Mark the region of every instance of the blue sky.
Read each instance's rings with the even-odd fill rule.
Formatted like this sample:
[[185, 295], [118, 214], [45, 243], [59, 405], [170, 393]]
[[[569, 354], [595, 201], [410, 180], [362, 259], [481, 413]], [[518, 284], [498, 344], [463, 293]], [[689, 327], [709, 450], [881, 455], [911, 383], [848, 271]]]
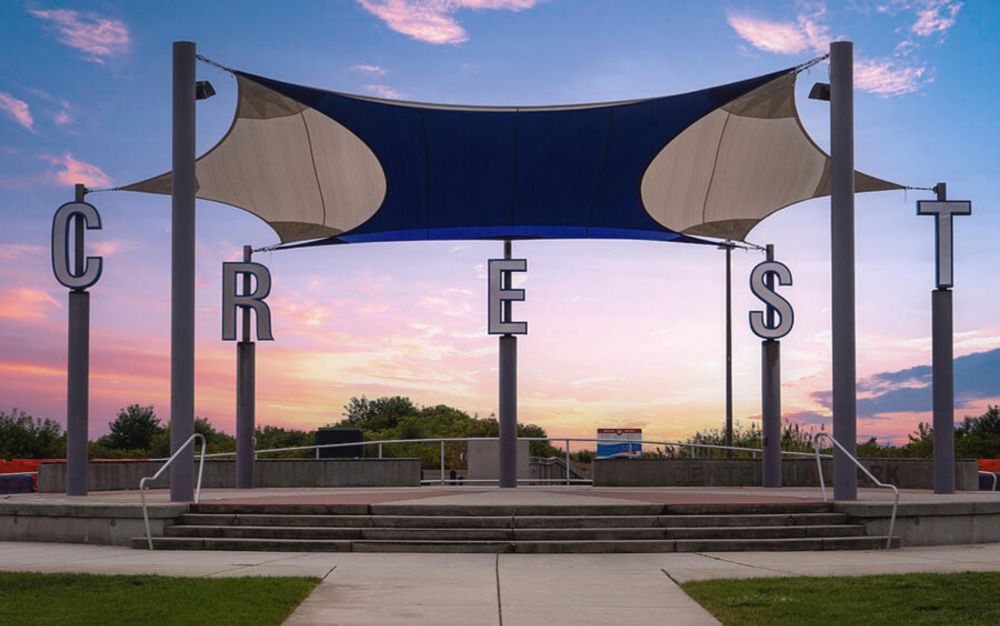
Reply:
[[[294, 3], [5, 2], [0, 7], [0, 295], [0, 410], [14, 406], [60, 420], [64, 419], [65, 296], [48, 269], [48, 231], [53, 210], [72, 197], [70, 182], [81, 179], [98, 188], [131, 182], [169, 169], [170, 41], [196, 40], [200, 53], [235, 68], [313, 86], [415, 100], [477, 104], [545, 104], [613, 100], [676, 93], [775, 71], [816, 57], [834, 37], [855, 40], [857, 58], [856, 139], [858, 169], [916, 187], [947, 180], [951, 197], [972, 199], [975, 215], [956, 224], [956, 355], [1000, 349], [1000, 281], [995, 252], [1000, 133], [997, 121], [1000, 6], [989, 2], [898, 0], [835, 2], [593, 2], [581, 0], [343, 0]], [[559, 434], [590, 435], [597, 426], [640, 426], [657, 435], [676, 437], [720, 423], [722, 407], [722, 258], [715, 250], [649, 242], [551, 242], [517, 244], [531, 264], [522, 316], [532, 324], [521, 350], [521, 417]], [[484, 415], [495, 410], [495, 341], [485, 335], [482, 265], [496, 243], [369, 244], [266, 255], [274, 276], [275, 344], [261, 347], [260, 420], [309, 427], [334, 419], [350, 395], [406, 394], [423, 403], [447, 402]], [[94, 289], [94, 432], [100, 432], [116, 408], [135, 401], [167, 407], [169, 200], [136, 194], [106, 193], [90, 195], [106, 226], [90, 243], [107, 258], [104, 279]], [[859, 375], [863, 394], [889, 393], [894, 373], [929, 363], [929, 292], [933, 282], [932, 221], [915, 215], [914, 201], [930, 195], [914, 191], [857, 197]], [[766, 219], [749, 239], [772, 244], [795, 274], [796, 329], [784, 342], [785, 410], [813, 424], [829, 420], [823, 393], [829, 389], [829, 201], [816, 199]], [[277, 239], [263, 223], [235, 209], [202, 202], [199, 209], [199, 412], [230, 429], [233, 409], [232, 348], [217, 337], [219, 265], [246, 243], [268, 245]], [[754, 304], [741, 285], [758, 256], [740, 253], [736, 257], [736, 416], [750, 419], [759, 413], [758, 345], [742, 320]], [[224, 134], [232, 114], [236, 87], [228, 74], [200, 64], [200, 77], [212, 80], [220, 95], [199, 105], [199, 149], [207, 150]], [[924, 400], [893, 408], [886, 402], [863, 402], [860, 432], [901, 440], [931, 408]], [[821, 146], [828, 146], [827, 105], [805, 99], [809, 87], [827, 72], [823, 63], [799, 78], [798, 104], [805, 126]], [[977, 377], [957, 417], [1000, 398], [1000, 387]], [[966, 362], [1000, 371], [995, 357]]]

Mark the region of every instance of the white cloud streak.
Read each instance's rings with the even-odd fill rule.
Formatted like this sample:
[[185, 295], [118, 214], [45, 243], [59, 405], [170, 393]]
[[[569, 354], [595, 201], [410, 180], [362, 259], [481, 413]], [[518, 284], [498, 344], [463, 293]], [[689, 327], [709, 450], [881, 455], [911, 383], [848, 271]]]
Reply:
[[0, 111], [12, 119], [27, 130], [34, 132], [34, 119], [29, 106], [26, 102], [15, 97], [7, 93], [0, 93]]
[[468, 34], [453, 15], [461, 9], [486, 10], [506, 10], [516, 12], [534, 7], [539, 0], [357, 0], [363, 9], [383, 20], [390, 29], [423, 42], [434, 44], [461, 44], [469, 39]]
[[109, 58], [128, 53], [131, 41], [131, 36], [127, 25], [121, 20], [103, 17], [93, 13], [81, 13], [77, 11], [65, 9], [50, 9], [46, 10], [30, 10], [31, 14], [45, 22], [59, 34], [58, 39], [63, 44], [83, 52], [83, 59], [103, 65]]
[[[832, 38], [826, 21], [827, 15], [825, 4], [813, 4], [793, 20], [779, 21], [767, 20], [744, 14], [728, 14], [728, 22], [740, 38], [759, 50], [776, 54], [825, 53]], [[870, 58], [858, 56], [855, 61], [855, 84], [858, 89], [883, 97], [891, 97], [915, 92], [930, 80], [925, 65], [906, 60], [916, 46], [910, 40], [904, 40], [897, 45], [894, 56], [887, 58]], [[961, 3], [931, 0], [898, 8], [917, 11], [918, 19], [912, 30], [918, 34], [925, 35], [946, 30], [953, 25]], [[881, 13], [888, 10], [875, 8]]]

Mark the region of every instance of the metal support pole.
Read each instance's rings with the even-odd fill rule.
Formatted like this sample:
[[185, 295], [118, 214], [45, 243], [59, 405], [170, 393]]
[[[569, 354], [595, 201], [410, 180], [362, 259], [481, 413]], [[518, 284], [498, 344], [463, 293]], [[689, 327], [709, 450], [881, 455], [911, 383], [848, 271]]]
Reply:
[[[87, 496], [89, 404], [89, 293], [85, 291], [70, 291], [68, 311], [67, 398], [67, 471], [66, 496]], [[84, 231], [85, 227], [83, 216], [77, 216], [74, 221], [75, 247], [74, 251], [75, 273], [81, 276], [85, 269]], [[84, 202], [86, 190], [83, 184], [76, 184], [75, 189], [75, 201]]]
[[781, 466], [781, 407], [780, 384], [780, 341], [766, 339], [762, 344], [762, 409], [763, 465], [762, 471], [764, 487], [782, 487]]
[[566, 474], [566, 483], [567, 485], [571, 484], [570, 456], [570, 440], [567, 438], [565, 442], [566, 446], [565, 452]]
[[726, 255], [726, 361], [725, 384], [726, 388], [725, 409], [726, 422], [725, 427], [725, 445], [730, 448], [726, 452], [729, 459], [733, 458], [733, 452], [732, 448], [734, 439], [733, 428], [733, 382], [732, 359], [732, 254], [733, 246], [730, 244], [725, 247]]
[[[764, 487], [781, 487], [781, 411], [780, 388], [780, 342], [775, 340], [764, 340], [762, 344], [762, 440], [762, 482]], [[775, 311], [773, 307], [766, 306], [766, 324], [773, 327], [775, 323]], [[766, 244], [766, 261], [774, 261], [774, 244]], [[773, 291], [774, 277], [770, 274], [765, 277], [765, 285]]]
[[[933, 444], [934, 490], [936, 494], [952, 494], [955, 490], [954, 408], [953, 341], [953, 301], [952, 290], [945, 288], [937, 288], [932, 293], [932, 382], [933, 404]], [[947, 201], [946, 183], [939, 183], [936, 187], [937, 201]]]
[[89, 383], [89, 312], [90, 294], [86, 291], [70, 291], [69, 296], [69, 306], [67, 380], [67, 474], [66, 496], [87, 496], [88, 451], [87, 446], [88, 433]]
[[442, 485], [446, 484], [445, 483], [445, 442], [441, 440], [440, 445], [440, 480]]
[[[517, 339], [515, 335], [506, 334], [499, 337], [499, 487], [504, 488], [516, 488], [517, 482]], [[504, 242], [504, 259], [512, 259], [512, 247], [510, 239]], [[504, 321], [511, 321], [511, 302], [504, 302]], [[503, 278], [504, 288], [511, 289], [512, 277], [510, 272], [505, 272]]]
[[501, 488], [513, 488], [517, 486], [517, 366], [517, 337], [513, 335], [502, 335], [499, 339], [499, 441], [500, 464], [499, 483]]
[[[237, 404], [236, 427], [236, 488], [249, 489], [254, 487], [254, 454], [253, 443], [255, 428], [255, 343], [251, 340], [250, 315], [250, 307], [244, 307], [242, 311], [242, 339], [237, 345]], [[244, 274], [242, 289], [244, 295], [250, 294], [252, 287], [250, 274]], [[246, 244], [243, 249], [243, 261], [248, 263], [252, 261], [252, 247]]]
[[[851, 41], [836, 41], [830, 47], [831, 135], [831, 258], [832, 280], [831, 304], [832, 308], [832, 388], [833, 436], [851, 455], [855, 455], [857, 438], [855, 287], [854, 198], [853, 46]], [[834, 447], [834, 497], [838, 500], [857, 500], [857, 470], [848, 456]]]
[[[193, 42], [174, 42], [173, 48], [172, 226], [171, 341], [171, 409], [170, 413], [171, 451], [176, 452], [194, 432], [195, 301], [195, 201], [196, 187], [195, 164], [195, 117], [196, 47]], [[170, 469], [170, 501], [193, 501], [193, 446], [187, 446]]]

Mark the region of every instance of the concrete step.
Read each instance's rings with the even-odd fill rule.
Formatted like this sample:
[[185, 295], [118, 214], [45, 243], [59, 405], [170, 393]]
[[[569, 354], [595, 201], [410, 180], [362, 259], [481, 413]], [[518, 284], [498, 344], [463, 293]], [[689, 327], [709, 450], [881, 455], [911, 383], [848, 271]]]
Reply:
[[[805, 538], [764, 539], [702, 539], [676, 540], [676, 552], [723, 552], [746, 551], [805, 551], [828, 550], [865, 550], [884, 549], [886, 545], [886, 536], [859, 536], [855, 537]], [[899, 547], [899, 537], [893, 538], [893, 547]]]
[[672, 528], [657, 527], [645, 528], [547, 528], [543, 529], [437, 528], [372, 528], [277, 526], [248, 526], [240, 525], [220, 526], [183, 524], [169, 527], [164, 531], [167, 537], [292, 539], [318, 539], [407, 541], [424, 540], [463, 542], [488, 540], [503, 541], [619, 541], [679, 539], [753, 539], [864, 536], [866, 527], [858, 525], [836, 525], [741, 527], [730, 526], [699, 528], [690, 527]]
[[671, 515], [740, 515], [826, 513], [832, 511], [831, 504], [819, 502], [789, 502], [785, 503], [705, 503], [671, 504], [641, 503], [614, 505], [439, 505], [388, 503], [366, 505], [362, 504], [245, 504], [203, 503], [191, 505], [190, 513], [219, 514], [303, 515], [441, 516], [464, 517], [559, 516], [648, 516]]
[[652, 516], [639, 515], [619, 516], [608, 515], [568, 516], [479, 516], [416, 515], [412, 516], [384, 515], [289, 515], [245, 513], [236, 514], [190, 513], [180, 517], [179, 524], [208, 526], [238, 525], [247, 526], [266, 526], [413, 528], [610, 528], [693, 527], [813, 525], [831, 525], [847, 523], [847, 515], [840, 513], [809, 513], [722, 515], [674, 515]]
[[717, 514], [707, 515], [692, 514], [684, 515], [665, 515], [657, 517], [657, 525], [669, 527], [710, 527], [733, 526], [772, 526], [795, 525], [828, 525], [843, 524], [848, 522], [848, 515], [841, 513], [817, 512], [781, 513], [722, 515]]
[[837, 524], [839, 525], [798, 525], [737, 527], [733, 526], [715, 527], [691, 527], [667, 528], [666, 538], [677, 539], [755, 539], [823, 537], [854, 537], [866, 535], [866, 526], [858, 525]]
[[[845, 537], [823, 538], [756, 539], [672, 540], [556, 541], [467, 541], [463, 542], [423, 540], [403, 541], [369, 540], [268, 539], [160, 537], [153, 540], [155, 549], [168, 550], [231, 550], [254, 551], [329, 552], [351, 551], [358, 552], [445, 552], [468, 553], [472, 552], [507, 553], [606, 553], [767, 551], [824, 550], [867, 550], [884, 549], [886, 537]], [[133, 538], [132, 543], [134, 548], [146, 549], [146, 538]], [[898, 547], [897, 537], [892, 543]]]

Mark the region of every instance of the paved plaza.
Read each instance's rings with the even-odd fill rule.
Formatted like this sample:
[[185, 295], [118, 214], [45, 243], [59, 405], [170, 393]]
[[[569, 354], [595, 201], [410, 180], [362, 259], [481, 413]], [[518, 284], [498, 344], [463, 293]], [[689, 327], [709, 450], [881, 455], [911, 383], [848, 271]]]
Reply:
[[0, 569], [12, 571], [71, 572], [221, 577], [228, 576], [317, 576], [324, 581], [290, 618], [289, 624], [493, 624], [518, 625], [565, 623], [598, 625], [617, 619], [634, 624], [711, 624], [718, 623], [677, 586], [689, 580], [775, 576], [877, 574], [882, 573], [1000, 571], [1000, 544], [905, 548], [891, 551], [695, 553], [691, 554], [562, 555], [298, 553], [179, 551], [151, 552], [111, 546], [0, 542]]
[[[715, 624], [716, 620], [683, 592], [677, 584], [690, 580], [771, 576], [832, 575], [927, 572], [1000, 571], [1000, 544], [913, 547], [888, 551], [758, 552], [710, 552], [642, 554], [463, 554], [150, 551], [114, 546], [0, 541], [0, 569], [12, 571], [69, 572], [203, 576], [317, 576], [324, 580], [291, 617], [288, 623], [381, 624], [605, 624], [616, 619], [636, 624]], [[486, 487], [429, 487], [422, 488], [298, 490], [293, 489], [205, 490], [202, 502], [270, 504], [402, 504], [422, 507], [614, 506], [650, 503], [674, 504], [818, 502], [817, 489], [701, 488], [658, 488], [598, 489], [586, 487], [523, 487], [513, 491]], [[103, 492], [76, 499], [59, 494], [23, 494], [2, 499], [3, 505], [138, 507], [136, 492]], [[969, 492], [946, 496], [907, 490], [900, 499], [903, 506], [950, 503], [957, 507], [997, 501], [1000, 494]], [[860, 501], [888, 504], [885, 490], [862, 489]], [[154, 506], [170, 507], [167, 492], [150, 492]]]

